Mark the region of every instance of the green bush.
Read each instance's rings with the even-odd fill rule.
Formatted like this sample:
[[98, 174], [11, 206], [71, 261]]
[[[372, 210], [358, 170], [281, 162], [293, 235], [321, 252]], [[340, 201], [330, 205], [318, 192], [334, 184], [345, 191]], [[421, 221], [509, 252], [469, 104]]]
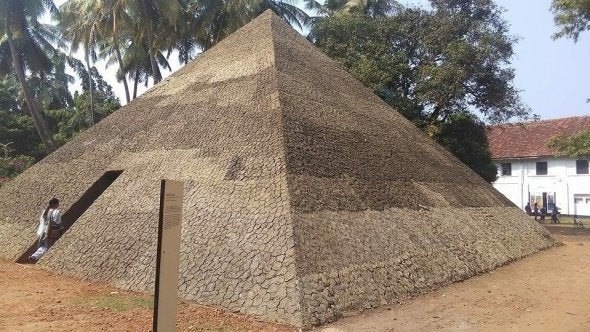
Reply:
[[0, 187], [9, 180], [15, 177], [31, 166], [35, 163], [35, 159], [33, 157], [21, 155], [14, 157], [4, 157], [0, 158]]

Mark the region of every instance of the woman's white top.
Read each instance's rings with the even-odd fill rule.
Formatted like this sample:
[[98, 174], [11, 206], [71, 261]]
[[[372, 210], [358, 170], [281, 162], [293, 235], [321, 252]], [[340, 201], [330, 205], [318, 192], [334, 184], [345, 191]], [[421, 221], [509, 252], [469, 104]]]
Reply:
[[44, 212], [45, 210], [42, 211], [40, 216], [39, 219], [39, 225], [37, 230], [37, 234], [39, 237], [46, 233], [48, 229], [48, 226], [50, 222], [54, 222], [53, 223], [61, 226], [61, 214], [59, 210], [60, 209], [49, 209], [48, 214], [47, 212], [47, 217], [44, 217]]

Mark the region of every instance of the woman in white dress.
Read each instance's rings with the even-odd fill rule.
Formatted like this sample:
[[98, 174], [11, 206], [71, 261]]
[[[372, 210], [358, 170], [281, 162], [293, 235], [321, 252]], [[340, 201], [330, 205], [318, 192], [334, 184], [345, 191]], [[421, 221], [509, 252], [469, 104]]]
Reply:
[[42, 213], [39, 219], [39, 226], [37, 230], [38, 240], [38, 249], [29, 258], [32, 263], [36, 263], [47, 251], [50, 245], [49, 238], [52, 232], [60, 231], [62, 227], [61, 222], [61, 213], [59, 209], [59, 200], [56, 198], [52, 198], [49, 202], [47, 208]]

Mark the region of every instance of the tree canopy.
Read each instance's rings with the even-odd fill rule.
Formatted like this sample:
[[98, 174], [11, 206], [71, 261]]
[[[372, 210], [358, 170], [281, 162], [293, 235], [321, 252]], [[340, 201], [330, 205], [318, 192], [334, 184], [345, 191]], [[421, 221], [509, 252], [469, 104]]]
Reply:
[[568, 136], [559, 136], [552, 138], [549, 142], [549, 147], [556, 151], [558, 156], [562, 156], [574, 158], [578, 158], [582, 157], [586, 158], [590, 157], [590, 130], [584, 131]]
[[317, 46], [330, 56], [343, 64], [358, 78], [370, 87], [387, 102], [418, 124], [425, 121], [430, 123], [443, 122], [455, 113], [474, 112], [491, 122], [502, 122], [512, 118], [526, 118], [530, 112], [521, 102], [518, 92], [513, 83], [514, 71], [510, 66], [515, 38], [509, 35], [506, 23], [501, 17], [501, 11], [491, 0], [476, 1], [470, 0], [448, 1], [432, 1], [434, 10], [400, 7], [391, 15], [374, 18], [363, 15], [341, 15], [323, 19], [311, 30]]
[[47, 11], [54, 13], [58, 11], [52, 1], [12, 0], [0, 0], [0, 54], [0, 77], [14, 73], [19, 82], [30, 114], [38, 134], [42, 141], [47, 152], [52, 152], [54, 146], [44, 118], [27, 79], [27, 71], [33, 76], [42, 77], [52, 70], [53, 64], [51, 60], [56, 51], [52, 43], [59, 43], [59, 38], [52, 26], [41, 24], [38, 19]]
[[554, 35], [554, 38], [559, 38], [564, 37], [571, 38], [575, 41], [577, 41], [581, 33], [590, 29], [590, 0], [553, 0], [551, 8], [554, 14], [554, 19], [556, 24], [559, 29]]
[[[13, 97], [19, 93], [13, 94], [19, 89], [15, 80], [8, 77], [0, 81], [0, 184], [21, 172], [36, 161], [44, 157], [46, 153], [39, 137], [36, 133], [32, 118], [21, 110], [27, 105], [18, 98]], [[52, 134], [52, 140], [56, 147], [64, 144], [78, 133], [90, 127], [91, 124], [88, 117], [90, 106], [88, 90], [81, 93], [76, 93], [72, 96], [68, 94], [72, 101], [70, 104], [52, 108], [44, 109], [43, 115], [47, 122], [48, 129]], [[99, 121], [114, 111], [120, 106], [109, 87], [99, 85], [94, 95], [95, 119]], [[55, 89], [51, 92], [56, 94]]]

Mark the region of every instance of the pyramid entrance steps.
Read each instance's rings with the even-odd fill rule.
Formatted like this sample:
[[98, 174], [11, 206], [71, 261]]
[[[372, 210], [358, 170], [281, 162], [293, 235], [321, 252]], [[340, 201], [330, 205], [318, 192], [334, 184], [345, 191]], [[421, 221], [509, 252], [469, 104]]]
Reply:
[[[62, 228], [60, 231], [49, 237], [49, 248], [65, 234], [65, 233], [104, 192], [123, 172], [123, 170], [111, 170], [106, 172], [94, 182], [66, 212], [62, 216]], [[22, 253], [16, 261], [17, 263], [26, 264], [35, 264], [28, 259], [38, 248], [38, 241], [36, 238], [31, 245]]]

